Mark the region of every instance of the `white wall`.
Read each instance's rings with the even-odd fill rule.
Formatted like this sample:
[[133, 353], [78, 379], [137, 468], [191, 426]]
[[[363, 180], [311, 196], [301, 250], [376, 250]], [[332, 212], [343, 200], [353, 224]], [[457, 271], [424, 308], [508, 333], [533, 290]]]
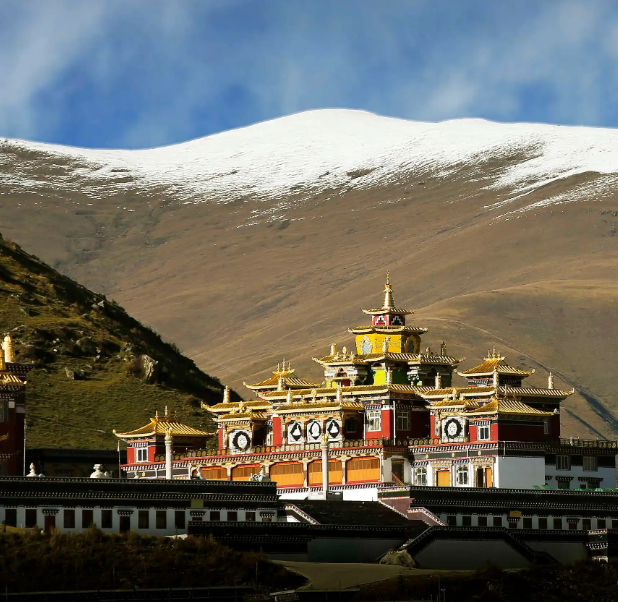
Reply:
[[535, 485], [542, 486], [545, 482], [545, 462], [544, 457], [520, 458], [522, 457], [504, 457], [498, 456], [494, 465], [494, 486], [501, 488], [519, 488], [532, 489]]
[[615, 488], [617, 483], [616, 474], [616, 469], [612, 467], [600, 467], [595, 471], [584, 471], [582, 466], [572, 466], [570, 470], [556, 470], [556, 465], [545, 465], [545, 474], [554, 477], [546, 482], [551, 489], [558, 489], [558, 483], [555, 476], [561, 476], [574, 477], [570, 482], [570, 489], [579, 489], [581, 484], [586, 484], [585, 481], [580, 481], [577, 477], [586, 477], [601, 478], [602, 480], [599, 487], [604, 488]]
[[[84, 508], [93, 511], [94, 524], [105, 533], [118, 533], [120, 529], [120, 519], [119, 510], [134, 509], [130, 517], [130, 530], [139, 533], [158, 536], [165, 536], [186, 533], [186, 527], [178, 530], [175, 526], [175, 515], [176, 509], [170, 508], [135, 508], [126, 505], [110, 508]], [[60, 532], [75, 533], [86, 531], [87, 527], [82, 527], [82, 507], [71, 507], [75, 512], [75, 528], [68, 528], [64, 526], [64, 507], [42, 506], [37, 509], [37, 527], [43, 530], [45, 523], [43, 509], [52, 508], [59, 510], [55, 515], [55, 526]], [[207, 521], [210, 516], [210, 511], [220, 511], [220, 521], [226, 521], [228, 509], [222, 508], [214, 508], [194, 509], [188, 508], [183, 510], [185, 514], [185, 525], [193, 519], [190, 514], [191, 510], [197, 510], [206, 512], [202, 520]], [[239, 522], [245, 521], [247, 512], [256, 512], [256, 521], [261, 521], [260, 510], [235, 508], [230, 508], [229, 511], [235, 511]], [[102, 509], [112, 509], [112, 528], [102, 528]], [[147, 529], [139, 529], [139, 510], [146, 510], [149, 514], [149, 525]], [[166, 511], [166, 529], [156, 529], [156, 511]], [[25, 529], [26, 506], [17, 507], [17, 526]], [[5, 520], [5, 507], [0, 507], [0, 522]]]

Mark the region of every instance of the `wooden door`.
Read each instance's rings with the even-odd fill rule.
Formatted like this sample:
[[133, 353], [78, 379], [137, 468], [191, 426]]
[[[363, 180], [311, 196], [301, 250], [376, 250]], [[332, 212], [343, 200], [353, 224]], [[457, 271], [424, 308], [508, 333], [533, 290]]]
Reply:
[[46, 533], [48, 533], [53, 529], [55, 528], [56, 524], [56, 520], [54, 515], [46, 515], [44, 518], [44, 529]]
[[202, 477], [206, 480], [228, 480], [226, 468], [222, 467], [205, 467], [201, 469]]
[[484, 487], [486, 486], [485, 481], [485, 473], [483, 468], [477, 468], [476, 473], [476, 486], [479, 487]]
[[232, 468], [232, 481], [248, 481], [251, 475], [259, 473], [261, 469], [261, 464], [251, 464], [247, 465], [243, 465]]
[[450, 487], [451, 485], [450, 470], [439, 470], [436, 472], [437, 480], [437, 487]]
[[130, 531], [130, 516], [120, 516], [119, 519], [119, 529], [120, 533], [125, 533]]
[[303, 465], [298, 462], [291, 462], [287, 463], [278, 463], [271, 466], [270, 475], [271, 480], [276, 482], [278, 487], [302, 487], [304, 483], [304, 478]]
[[492, 487], [493, 485], [493, 481], [492, 468], [489, 467], [485, 469], [485, 486], [488, 487]]
[[350, 459], [347, 463], [347, 483], [368, 482], [380, 482], [380, 462], [379, 458], [369, 458], [356, 458]]

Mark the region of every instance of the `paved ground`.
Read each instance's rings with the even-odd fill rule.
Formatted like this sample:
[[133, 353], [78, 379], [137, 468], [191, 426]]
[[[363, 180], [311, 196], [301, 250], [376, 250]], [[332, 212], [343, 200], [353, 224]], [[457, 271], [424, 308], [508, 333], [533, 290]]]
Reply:
[[390, 565], [354, 563], [329, 563], [282, 561], [274, 561], [291, 570], [306, 576], [311, 582], [301, 589], [342, 589], [392, 578], [401, 574], [405, 576], [410, 575], [418, 575], [440, 573], [453, 571], [439, 571], [427, 569], [416, 569]]

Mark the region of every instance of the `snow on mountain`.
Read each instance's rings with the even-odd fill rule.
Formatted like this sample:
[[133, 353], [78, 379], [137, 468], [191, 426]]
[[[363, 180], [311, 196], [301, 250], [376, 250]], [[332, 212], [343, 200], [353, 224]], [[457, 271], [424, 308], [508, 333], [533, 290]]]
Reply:
[[[489, 160], [511, 158], [493, 179], [479, 184], [499, 188], [509, 188], [513, 197], [488, 208], [499, 208], [550, 181], [585, 172], [618, 174], [618, 130], [531, 124], [504, 124], [475, 119], [428, 123], [383, 117], [363, 111], [334, 109], [309, 111], [175, 145], [147, 150], [94, 150], [12, 140], [0, 144], [0, 184], [9, 189], [37, 191], [55, 186], [70, 190], [78, 190], [94, 198], [137, 187], [160, 188], [183, 202], [226, 202], [249, 195], [255, 198], [282, 199], [292, 193], [297, 197], [340, 186], [367, 187], [395, 178], [406, 172], [431, 172], [444, 178], [463, 165], [482, 165]], [[42, 157], [53, 169], [53, 174], [35, 169]], [[606, 186], [616, 181], [612, 175]], [[557, 197], [546, 202], [561, 202]]]

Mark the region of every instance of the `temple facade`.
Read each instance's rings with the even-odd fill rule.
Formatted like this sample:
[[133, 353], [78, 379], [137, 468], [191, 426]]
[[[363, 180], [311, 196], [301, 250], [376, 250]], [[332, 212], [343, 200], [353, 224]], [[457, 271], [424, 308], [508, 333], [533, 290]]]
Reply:
[[334, 343], [326, 356], [313, 359], [323, 369], [323, 382], [314, 383], [298, 377], [289, 364], [279, 365], [270, 378], [258, 383], [244, 383], [255, 398], [232, 403], [227, 388], [221, 403], [203, 408], [212, 414], [217, 425], [216, 446], [206, 448], [207, 433], [198, 432], [189, 446], [182, 425], [157, 430], [152, 424], [132, 432], [116, 434], [129, 444], [127, 464], [123, 467], [129, 477], [156, 478], [200, 478], [210, 480], [242, 480], [269, 479], [276, 482], [279, 494], [288, 499], [334, 496], [355, 500], [376, 500], [381, 492], [409, 486], [581, 489], [615, 488], [616, 441], [565, 440], [560, 433], [561, 404], [572, 392], [555, 388], [550, 373], [546, 387], [530, 386], [524, 382], [533, 372], [510, 366], [502, 354], [492, 349], [476, 367], [463, 371], [457, 370], [462, 359], [449, 355], [445, 342], [435, 352], [420, 341], [428, 330], [409, 321], [413, 312], [396, 306], [388, 276], [380, 307], [364, 310], [367, 322], [348, 329], [355, 337], [354, 346], [338, 348]]
[[0, 476], [10, 476], [23, 475], [25, 467], [24, 449], [25, 445], [25, 393], [26, 377], [34, 364], [16, 362], [13, 350], [13, 342], [10, 335], [6, 335], [3, 340], [0, 351]]

